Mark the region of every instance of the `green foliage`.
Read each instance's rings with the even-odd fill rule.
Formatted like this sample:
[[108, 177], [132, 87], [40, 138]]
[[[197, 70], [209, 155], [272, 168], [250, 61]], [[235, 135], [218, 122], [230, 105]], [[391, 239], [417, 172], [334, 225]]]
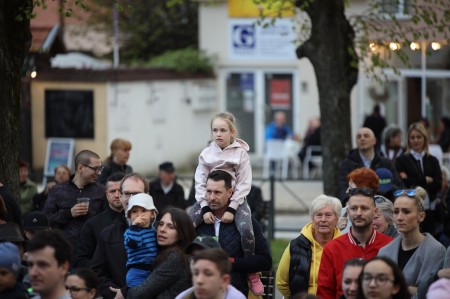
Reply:
[[[146, 65], [156, 67], [161, 67], [170, 69], [182, 74], [213, 74], [213, 67], [212, 58], [207, 56], [205, 53], [192, 48], [179, 49], [181, 50], [168, 51], [161, 55], [154, 58]], [[134, 64], [143, 65], [137, 63]]]
[[91, 0], [92, 4], [95, 8], [95, 14], [92, 14], [89, 24], [91, 27], [102, 32], [109, 31], [109, 34], [113, 35], [113, 6], [119, 13], [119, 33], [120, 55], [121, 63], [127, 64], [136, 61], [148, 61], [154, 57], [162, 54], [167, 51], [181, 49], [189, 47], [196, 48], [198, 43], [198, 10], [199, 2], [192, 0], [172, 0], [168, 1], [154, 0]]
[[[365, 72], [374, 75], [374, 79], [379, 81], [385, 79], [382, 69], [392, 69], [394, 73], [399, 74], [398, 68], [411, 68], [411, 63], [408, 54], [410, 51], [409, 46], [411, 42], [431, 41], [429, 39], [448, 40], [450, 33], [450, 2], [446, 0], [436, 0], [432, 2], [424, 0], [417, 1], [409, 0], [405, 0], [403, 9], [400, 13], [397, 1], [386, 2], [388, 1], [371, 0], [367, 11], [360, 15], [351, 17], [350, 20], [354, 28], [358, 33], [355, 43], [359, 58]], [[392, 51], [389, 47], [389, 42], [397, 42], [400, 48]], [[369, 43], [374, 46], [368, 47]], [[397, 58], [398, 62], [394, 63]]]
[[271, 247], [272, 263], [272, 269], [275, 270], [277, 269], [279, 263], [283, 253], [290, 241], [285, 239], [275, 239], [270, 242]]

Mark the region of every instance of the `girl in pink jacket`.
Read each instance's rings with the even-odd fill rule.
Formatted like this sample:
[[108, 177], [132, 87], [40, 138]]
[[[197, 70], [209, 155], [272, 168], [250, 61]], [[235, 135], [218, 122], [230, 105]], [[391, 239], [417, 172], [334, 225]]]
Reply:
[[[233, 187], [234, 191], [227, 210], [220, 221], [226, 223], [230, 223], [234, 220], [241, 237], [241, 245], [246, 256], [254, 254], [255, 241], [251, 217], [251, 211], [245, 198], [250, 191], [252, 180], [252, 170], [248, 153], [249, 147], [246, 142], [236, 137], [238, 132], [235, 123], [235, 118], [231, 113], [225, 112], [216, 114], [211, 122], [212, 140], [209, 146], [204, 149], [199, 157], [199, 164], [195, 173], [195, 197], [197, 202], [190, 211], [190, 214], [195, 226], [201, 225], [202, 220], [209, 224], [213, 224], [216, 220], [209, 207], [206, 198], [206, 182], [208, 174], [212, 171], [217, 170], [222, 170], [227, 172], [233, 177]], [[261, 295], [263, 292], [263, 286], [257, 273], [249, 273], [250, 290], [256, 295]]]

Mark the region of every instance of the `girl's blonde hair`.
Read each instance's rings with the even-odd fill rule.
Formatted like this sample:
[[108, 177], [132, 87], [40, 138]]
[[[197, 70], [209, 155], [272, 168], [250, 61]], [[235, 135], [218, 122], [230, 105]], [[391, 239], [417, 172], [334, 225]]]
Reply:
[[[238, 131], [236, 123], [236, 119], [232, 113], [228, 112], [223, 112], [215, 114], [210, 123], [210, 127], [212, 131], [212, 129], [213, 121], [218, 118], [219, 118], [225, 121], [228, 125], [231, 132], [235, 134], [235, 137], [239, 136], [238, 135]], [[232, 138], [231, 143], [235, 140], [233, 139]]]

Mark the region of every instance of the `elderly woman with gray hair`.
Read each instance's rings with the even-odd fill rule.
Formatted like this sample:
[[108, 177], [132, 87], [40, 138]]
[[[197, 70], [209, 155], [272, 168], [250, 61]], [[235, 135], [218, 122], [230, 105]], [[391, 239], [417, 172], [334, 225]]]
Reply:
[[389, 236], [393, 238], [397, 237], [398, 233], [394, 223], [394, 207], [392, 202], [388, 199], [380, 195], [375, 195], [374, 198], [376, 206], [378, 210], [373, 220], [372, 224], [374, 229]]
[[336, 198], [324, 195], [320, 195], [312, 201], [309, 212], [312, 221], [304, 226], [301, 231], [300, 236], [290, 242], [282, 256], [277, 270], [276, 279], [276, 286], [286, 299], [290, 298], [296, 294], [304, 292], [311, 294], [316, 294], [318, 283], [318, 274], [323, 248], [327, 242], [340, 236], [341, 232], [337, 227], [337, 223], [340, 216], [342, 206], [340, 200]]

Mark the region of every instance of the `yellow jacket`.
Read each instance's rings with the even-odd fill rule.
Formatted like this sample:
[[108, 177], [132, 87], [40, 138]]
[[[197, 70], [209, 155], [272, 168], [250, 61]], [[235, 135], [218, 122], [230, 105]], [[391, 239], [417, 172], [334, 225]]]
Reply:
[[[309, 223], [305, 225], [301, 231], [301, 234], [305, 236], [311, 243], [312, 248], [312, 258], [310, 268], [310, 274], [308, 290], [308, 294], [316, 294], [317, 290], [318, 281], [317, 280], [323, 248], [313, 237], [314, 233], [314, 227], [313, 223]], [[279, 264], [277, 269], [276, 278], [276, 285], [278, 289], [283, 295], [287, 299], [291, 297], [289, 286], [289, 279], [290, 257], [290, 243], [285, 250], [282, 256]], [[336, 227], [334, 230], [333, 240], [341, 235], [340, 230]]]

